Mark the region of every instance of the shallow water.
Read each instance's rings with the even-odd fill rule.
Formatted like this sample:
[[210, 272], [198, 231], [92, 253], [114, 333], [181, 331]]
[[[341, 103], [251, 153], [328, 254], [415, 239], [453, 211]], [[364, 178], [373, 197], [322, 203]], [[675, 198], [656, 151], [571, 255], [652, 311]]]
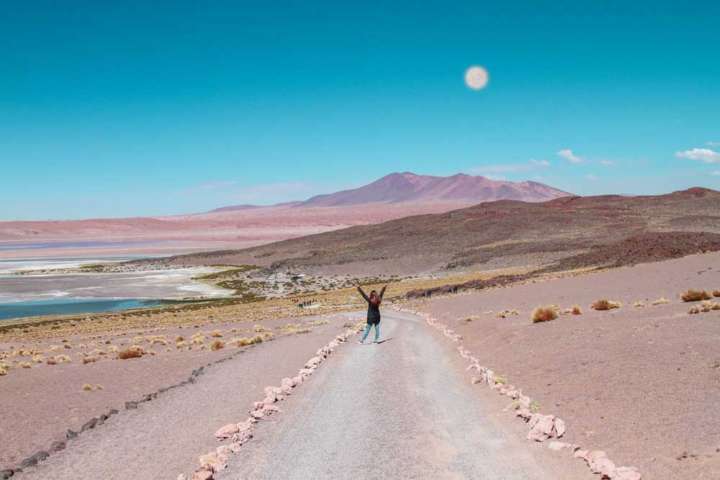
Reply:
[[65, 300], [53, 300], [22, 302], [18, 302], [6, 304], [0, 304], [0, 320], [33, 316], [50, 315], [60, 315], [86, 313], [119, 311], [136, 308], [156, 306], [163, 303], [159, 300], [117, 299], [97, 299], [93, 300], [77, 299], [69, 299]]
[[135, 272], [103, 273], [40, 273], [28, 275], [15, 275], [16, 271], [43, 270], [49, 268], [69, 268], [84, 264], [100, 263], [97, 259], [49, 259], [18, 261], [0, 261], [0, 319], [14, 318], [28, 316], [123, 310], [158, 304], [160, 300], [174, 300], [228, 296], [230, 292], [195, 280], [192, 278], [214, 270], [205, 268], [188, 268]]

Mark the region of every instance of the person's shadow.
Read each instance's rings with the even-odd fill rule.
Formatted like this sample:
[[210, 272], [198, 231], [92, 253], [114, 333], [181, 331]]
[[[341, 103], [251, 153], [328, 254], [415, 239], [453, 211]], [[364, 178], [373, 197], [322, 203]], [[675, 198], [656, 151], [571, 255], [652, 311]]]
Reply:
[[388, 337], [390, 338], [387, 338], [380, 340], [375, 343], [380, 344], [390, 341], [391, 339], [392, 341], [392, 337]]

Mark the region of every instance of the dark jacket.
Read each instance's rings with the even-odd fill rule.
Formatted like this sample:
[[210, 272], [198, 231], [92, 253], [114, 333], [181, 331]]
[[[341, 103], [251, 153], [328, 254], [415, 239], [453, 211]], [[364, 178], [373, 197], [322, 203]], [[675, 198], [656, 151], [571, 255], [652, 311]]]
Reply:
[[380, 322], [381, 318], [379, 307], [385, 292], [386, 286], [383, 287], [378, 295], [379, 300], [377, 303], [373, 303], [363, 290], [358, 285], [358, 290], [363, 297], [368, 303], [367, 323], [372, 324], [376, 324]]

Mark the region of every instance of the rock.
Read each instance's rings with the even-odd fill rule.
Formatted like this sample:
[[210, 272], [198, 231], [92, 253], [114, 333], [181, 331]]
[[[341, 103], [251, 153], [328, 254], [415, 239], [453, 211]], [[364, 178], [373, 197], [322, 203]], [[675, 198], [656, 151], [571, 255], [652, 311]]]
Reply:
[[554, 421], [555, 437], [560, 438], [565, 434], [566, 430], [566, 426], [565, 422], [561, 419], [559, 418], [555, 418]]
[[179, 474], [176, 480], [187, 480], [187, 478], [185, 474]]
[[557, 441], [553, 441], [548, 444], [549, 449], [554, 451], [558, 451], [562, 450], [566, 448], [570, 448], [572, 445], [568, 443], [564, 442]]
[[66, 448], [66, 442], [62, 441], [55, 441], [51, 444], [50, 448], [50, 452], [58, 452]]
[[49, 457], [49, 453], [45, 451], [39, 451], [31, 456], [23, 460], [20, 465], [20, 468], [23, 469], [37, 465], [39, 462], [43, 461]]
[[615, 470], [615, 466], [613, 462], [609, 460], [605, 452], [597, 450], [589, 453], [586, 458], [588, 465], [593, 473], [600, 474], [611, 477]]
[[259, 420], [260, 418], [261, 420], [264, 416], [263, 410], [261, 409], [257, 410], [254, 410], [250, 413], [251, 417], [252, 417]]
[[578, 449], [574, 452], [573, 456], [576, 458], [580, 458], [586, 461], [587, 461], [588, 451], [589, 450], [582, 449]]
[[68, 439], [68, 440], [76, 438], [78, 435], [78, 433], [72, 430], [67, 430], [66, 435], [66, 439]]
[[212, 473], [213, 472], [217, 472], [226, 468], [227, 466], [227, 456], [219, 454], [216, 451], [200, 456], [199, 461], [201, 469], [208, 470]]
[[128, 401], [126, 402], [125, 403], [125, 409], [128, 410], [133, 409], [137, 409], [138, 403], [139, 402], [133, 401]]
[[613, 473], [612, 480], [641, 480], [642, 477], [635, 467], [617, 467]]
[[516, 410], [516, 416], [517, 416], [527, 421], [532, 417], [532, 413], [529, 409], [524, 407], [521, 407]]
[[262, 410], [264, 416], [269, 416], [273, 414], [274, 413], [280, 412], [280, 410], [277, 406], [273, 405], [265, 405]]
[[0, 480], [6, 480], [10, 478], [14, 475], [14, 471], [10, 469], [8, 469], [0, 471]]
[[221, 456], [229, 457], [232, 453], [234, 453], [232, 449], [227, 445], [222, 445], [216, 448], [216, 453]]
[[292, 379], [295, 386], [296, 386], [300, 385], [303, 381], [303, 377], [298, 375]]
[[193, 473], [192, 479], [190, 480], [212, 480], [213, 478], [213, 472], [210, 470], [204, 469], [200, 469]]
[[530, 397], [521, 394], [518, 398], [518, 403], [521, 409], [522, 408], [530, 409], [531, 403], [532, 402], [530, 398]]
[[231, 423], [224, 426], [215, 432], [215, 437], [219, 440], [224, 440], [230, 438], [239, 431], [239, 425]]
[[98, 423], [98, 419], [97, 418], [93, 418], [87, 422], [81, 427], [81, 431], [84, 431], [95, 428], [95, 427]]
[[528, 439], [540, 442], [545, 441], [553, 435], [554, 423], [554, 416], [550, 415], [533, 414], [530, 420], [530, 430], [527, 436]]

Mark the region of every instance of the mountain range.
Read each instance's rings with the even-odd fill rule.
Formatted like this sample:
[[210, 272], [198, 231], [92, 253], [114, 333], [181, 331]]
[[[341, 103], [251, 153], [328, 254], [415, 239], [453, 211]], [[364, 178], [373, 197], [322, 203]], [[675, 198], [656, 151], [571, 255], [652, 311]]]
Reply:
[[0, 258], [57, 255], [83, 256], [90, 251], [95, 255], [146, 254], [159, 255], [223, 248], [241, 248], [358, 225], [366, 225], [414, 215], [440, 213], [481, 203], [503, 199], [540, 202], [570, 195], [565, 192], [540, 183], [496, 181], [484, 177], [461, 174], [445, 177], [422, 175], [405, 172], [390, 174], [362, 187], [314, 197], [306, 200], [269, 206], [239, 205], [222, 207], [209, 212], [170, 216], [56, 221], [22, 221], [0, 222]]
[[[539, 202], [570, 195], [572, 194], [541, 183], [530, 181], [516, 182], [493, 180], [483, 176], [475, 176], [464, 174], [458, 174], [446, 177], [441, 176], [419, 175], [409, 172], [389, 174], [371, 183], [358, 188], [340, 191], [334, 193], [314, 196], [307, 200], [286, 205], [297, 207], [335, 207], [381, 203], [443, 203], [472, 204], [500, 200], [516, 200], [528, 202]], [[240, 205], [220, 208], [213, 211], [223, 211], [240, 210], [257, 207], [250, 205]]]

